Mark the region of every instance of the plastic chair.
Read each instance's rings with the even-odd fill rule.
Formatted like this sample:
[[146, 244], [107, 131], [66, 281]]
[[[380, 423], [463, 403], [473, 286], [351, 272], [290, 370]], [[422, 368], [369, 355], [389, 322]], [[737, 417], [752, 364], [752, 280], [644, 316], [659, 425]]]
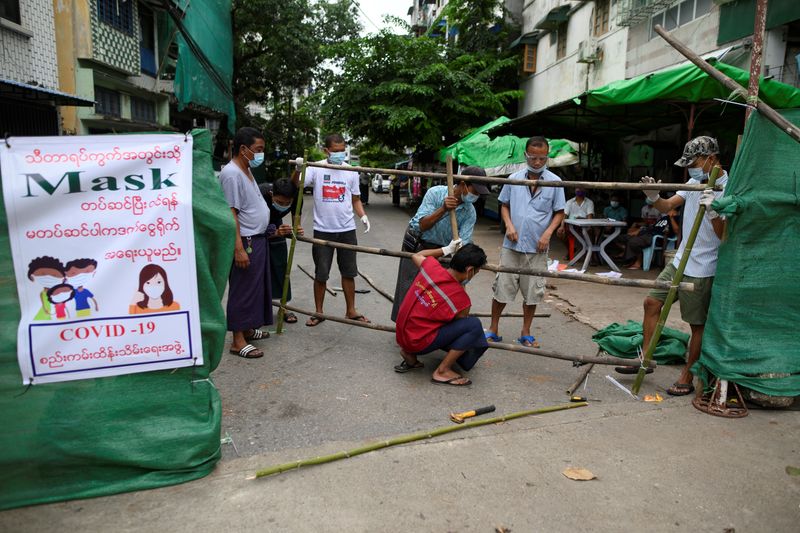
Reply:
[[663, 242], [660, 246], [659, 242], [664, 241], [664, 235], [654, 235], [650, 246], [642, 250], [643, 257], [642, 266], [643, 271], [649, 271], [656, 250], [671, 250], [675, 248], [677, 241], [677, 237], [675, 236], [667, 238], [665, 246]]

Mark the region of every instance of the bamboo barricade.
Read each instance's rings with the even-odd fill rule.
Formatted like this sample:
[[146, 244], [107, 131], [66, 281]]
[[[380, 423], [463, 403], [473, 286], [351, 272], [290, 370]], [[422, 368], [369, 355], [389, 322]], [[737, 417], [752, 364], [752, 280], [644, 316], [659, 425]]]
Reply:
[[[639, 183], [615, 182], [565, 181], [524, 180], [495, 177], [474, 176], [459, 174], [454, 174], [454, 180], [469, 182], [478, 182], [490, 185], [509, 185], [592, 189], [603, 190], [632, 190], [636, 191], [653, 190], [673, 192], [682, 191], [703, 191], [704, 185], [683, 183], [678, 184], [662, 183], [645, 184]], [[415, 177], [446, 179], [448, 174], [444, 173], [405, 170], [399, 169], [384, 169], [347, 165], [346, 170], [358, 172], [404, 175]], [[342, 170], [342, 165], [332, 165], [327, 163], [313, 162], [305, 162], [304, 166]], [[297, 164], [291, 160], [289, 164]]]
[[[454, 196], [453, 164], [452, 156], [448, 154], [446, 158], [446, 167], [448, 196]], [[454, 209], [449, 210], [449, 216], [451, 225], [452, 239], [455, 240], [459, 239], [459, 236], [456, 213]]]
[[[285, 311], [284, 306], [288, 298], [288, 294], [290, 282], [290, 276], [297, 239], [297, 231], [300, 226], [302, 210], [303, 196], [303, 191], [307, 167], [304, 165], [301, 171], [298, 193], [298, 198], [296, 204], [295, 211], [292, 218], [292, 237], [289, 251], [287, 259], [287, 263], [282, 291], [281, 304], [278, 314], [276, 333], [281, 335], [285, 316]], [[308, 151], [304, 151], [304, 161], [307, 159]]]
[[[556, 272], [527, 269], [515, 269], [492, 264], [486, 264], [483, 269], [495, 272], [505, 272], [526, 275], [581, 281], [609, 285], [668, 290], [672, 285], [668, 282], [620, 278], [618, 279], [588, 274], [564, 272]], [[411, 252], [395, 251], [379, 248], [361, 246], [334, 242], [302, 236], [298, 236], [297, 240], [308, 243], [326, 246], [391, 257], [409, 258], [413, 255]], [[679, 290], [690, 292], [694, 290], [694, 283], [680, 283]]]
[[[689, 235], [687, 239], [684, 251], [671, 284], [666, 298], [663, 304], [657, 325], [650, 340], [635, 380], [631, 390], [632, 394], [637, 395], [645, 377], [647, 365], [651, 362], [656, 348], [672, 305], [677, 295], [685, 269], [702, 222], [706, 212], [705, 206], [701, 204], [699, 208]], [[715, 166], [711, 172], [708, 185], [713, 188], [721, 170], [720, 166]]]
[[745, 102], [753, 107], [785, 133], [800, 143], [800, 128], [790, 122], [767, 104], [761, 100], [757, 96], [751, 99], [746, 89], [711, 65], [695, 53], [679, 40], [673, 37], [660, 25], [656, 25], [654, 29], [668, 44], [688, 59], [705, 73], [718, 82], [733, 93], [743, 98]]
[[[589, 364], [597, 364], [623, 366], [631, 366], [631, 360], [609, 356], [588, 356], [563, 354], [552, 351], [526, 347], [514, 344], [488, 341], [490, 348], [545, 357], [549, 358]], [[273, 306], [298, 313], [353, 326], [391, 333], [396, 331], [395, 327], [360, 321], [313, 311], [273, 301]], [[656, 368], [655, 362], [649, 362], [650, 366]]]
[[254, 479], [276, 474], [306, 466], [318, 465], [352, 457], [393, 446], [428, 439], [457, 431], [493, 424], [505, 422], [522, 417], [547, 413], [587, 406], [588, 402], [577, 402], [524, 411], [487, 419], [477, 420], [458, 425], [453, 425], [398, 437], [342, 452], [310, 459], [294, 461], [260, 470], [255, 473]]

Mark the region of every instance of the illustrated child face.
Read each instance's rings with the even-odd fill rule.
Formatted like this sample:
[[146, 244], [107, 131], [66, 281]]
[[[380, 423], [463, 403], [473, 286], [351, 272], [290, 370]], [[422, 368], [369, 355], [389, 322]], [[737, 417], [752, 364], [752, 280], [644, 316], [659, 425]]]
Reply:
[[88, 284], [94, 276], [96, 269], [95, 265], [89, 265], [83, 268], [71, 267], [66, 272], [68, 282], [75, 287], [82, 287]]
[[73, 292], [73, 288], [67, 285], [55, 288], [49, 296], [50, 301], [54, 303], [62, 303], [67, 301], [71, 299]]
[[144, 283], [143, 288], [144, 293], [151, 299], [157, 299], [161, 297], [165, 289], [165, 286], [163, 278], [161, 274], [157, 274]]
[[49, 289], [63, 282], [63, 273], [57, 269], [51, 268], [39, 268], [30, 274], [33, 282], [44, 288]]

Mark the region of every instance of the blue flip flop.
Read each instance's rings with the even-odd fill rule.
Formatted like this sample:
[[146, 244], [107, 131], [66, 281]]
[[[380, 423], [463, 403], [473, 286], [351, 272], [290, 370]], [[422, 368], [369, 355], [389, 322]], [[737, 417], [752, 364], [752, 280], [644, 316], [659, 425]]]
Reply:
[[497, 334], [490, 331], [485, 331], [485, 337], [487, 341], [498, 342], [502, 342], [503, 338], [497, 335]]
[[539, 348], [540, 346], [534, 337], [530, 335], [526, 336], [522, 336], [517, 339], [518, 343], [526, 347]]

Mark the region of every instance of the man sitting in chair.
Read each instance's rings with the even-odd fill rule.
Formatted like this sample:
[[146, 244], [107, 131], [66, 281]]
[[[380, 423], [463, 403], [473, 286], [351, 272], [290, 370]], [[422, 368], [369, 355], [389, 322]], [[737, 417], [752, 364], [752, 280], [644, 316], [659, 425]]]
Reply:
[[675, 237], [680, 241], [681, 230], [679, 222], [679, 216], [677, 210], [673, 209], [661, 216], [655, 224], [643, 225], [635, 222], [629, 230], [625, 244], [625, 254], [623, 258], [623, 263], [628, 269], [637, 270], [642, 268], [643, 250], [651, 246], [654, 236], [660, 235], [667, 239]]

